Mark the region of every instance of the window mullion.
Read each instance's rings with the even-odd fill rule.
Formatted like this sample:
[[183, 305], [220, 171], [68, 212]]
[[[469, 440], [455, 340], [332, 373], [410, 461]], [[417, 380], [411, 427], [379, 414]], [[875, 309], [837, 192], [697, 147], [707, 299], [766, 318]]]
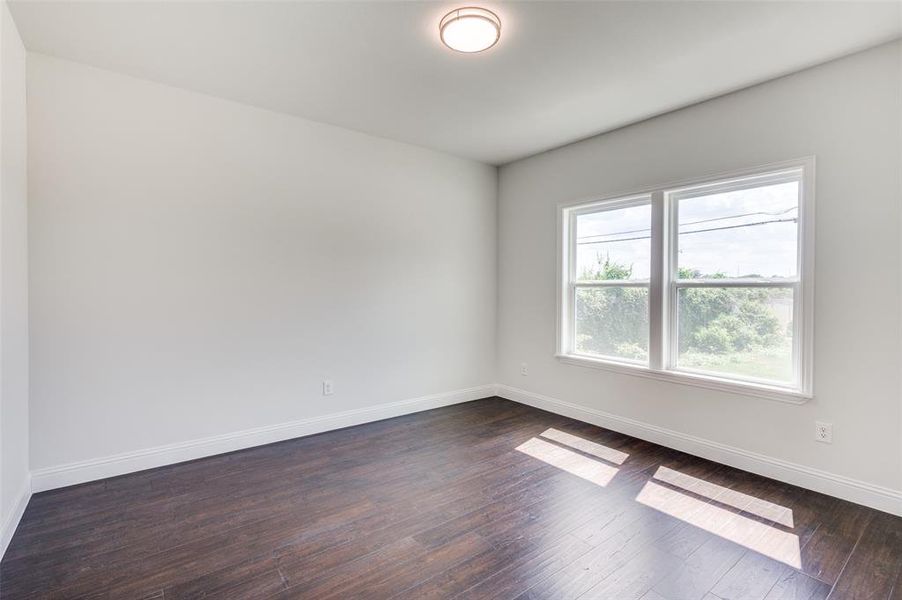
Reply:
[[581, 287], [578, 283], [572, 282], [569, 287], [568, 300], [570, 308], [569, 321], [569, 343], [568, 352], [572, 354], [576, 353], [576, 338], [577, 332], [576, 309], [577, 296]]
[[667, 337], [665, 329], [666, 325], [666, 311], [665, 290], [668, 285], [666, 247], [666, 219], [663, 192], [658, 191], [651, 194], [651, 256], [649, 290], [649, 367], [653, 370], [663, 370], [666, 358], [664, 349]]
[[805, 342], [805, 337], [803, 331], [803, 316], [802, 311], [804, 304], [803, 289], [800, 281], [792, 284], [793, 294], [792, 321], [792, 350], [793, 378], [796, 388], [803, 389], [807, 388], [806, 381], [807, 374], [805, 372], [806, 366], [803, 355], [803, 350]]
[[664, 305], [663, 310], [664, 319], [663, 324], [664, 339], [662, 344], [663, 352], [663, 370], [670, 370], [674, 368], [678, 351], [678, 291], [676, 283], [678, 279], [678, 261], [677, 257], [678, 247], [678, 204], [670, 193], [661, 194], [664, 215], [663, 238], [663, 255], [664, 259], [662, 296]]

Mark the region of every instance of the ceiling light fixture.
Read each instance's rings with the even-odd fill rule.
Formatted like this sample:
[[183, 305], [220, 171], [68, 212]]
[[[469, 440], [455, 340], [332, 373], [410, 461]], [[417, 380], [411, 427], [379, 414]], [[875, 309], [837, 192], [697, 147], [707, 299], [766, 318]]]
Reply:
[[441, 19], [439, 27], [441, 40], [444, 44], [455, 51], [466, 53], [474, 53], [486, 50], [495, 45], [500, 38], [501, 23], [499, 17], [494, 13], [486, 9], [475, 7], [466, 7], [452, 10]]

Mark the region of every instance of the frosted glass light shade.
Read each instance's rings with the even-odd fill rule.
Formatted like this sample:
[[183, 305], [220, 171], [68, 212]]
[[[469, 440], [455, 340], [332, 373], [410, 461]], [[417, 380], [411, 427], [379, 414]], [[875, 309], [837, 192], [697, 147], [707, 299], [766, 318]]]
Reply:
[[499, 17], [489, 10], [475, 7], [464, 7], [450, 12], [440, 21], [440, 36], [443, 43], [450, 48], [456, 51], [466, 53], [473, 53], [483, 51], [495, 45], [500, 37], [501, 24]]

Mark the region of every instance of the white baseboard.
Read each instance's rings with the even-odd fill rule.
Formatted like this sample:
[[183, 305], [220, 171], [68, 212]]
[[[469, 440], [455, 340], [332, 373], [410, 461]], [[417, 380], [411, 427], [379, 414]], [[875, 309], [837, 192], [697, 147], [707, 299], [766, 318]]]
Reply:
[[296, 421], [251, 429], [174, 444], [32, 471], [31, 485], [34, 493], [124, 474], [309, 435], [474, 400], [494, 395], [494, 384], [475, 387], [325, 415]]
[[902, 517], [902, 492], [767, 456], [623, 417], [506, 385], [498, 384], [496, 388], [496, 395], [506, 399], [582, 421], [747, 471], [894, 514]]
[[0, 560], [4, 556], [6, 551], [13, 536], [24, 513], [32, 494], [31, 478], [27, 475], [25, 480], [12, 510], [0, 527]]
[[741, 469], [891, 513], [902, 516], [902, 492], [719, 443], [513, 387], [499, 384], [481, 386], [258, 428], [32, 471], [30, 486], [22, 495], [15, 510], [3, 525], [0, 541], [5, 549], [32, 493], [48, 490], [285, 440], [399, 416], [496, 395], [517, 402], [586, 422]]

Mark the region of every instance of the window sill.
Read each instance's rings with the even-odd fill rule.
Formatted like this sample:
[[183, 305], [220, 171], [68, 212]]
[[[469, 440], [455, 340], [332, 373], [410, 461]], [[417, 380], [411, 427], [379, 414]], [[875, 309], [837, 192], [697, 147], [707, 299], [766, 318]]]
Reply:
[[600, 369], [624, 374], [680, 384], [778, 401], [798, 405], [803, 404], [812, 398], [812, 394], [786, 388], [748, 382], [739, 382], [695, 373], [668, 371], [656, 371], [645, 366], [580, 356], [559, 354], [555, 357], [563, 364]]

